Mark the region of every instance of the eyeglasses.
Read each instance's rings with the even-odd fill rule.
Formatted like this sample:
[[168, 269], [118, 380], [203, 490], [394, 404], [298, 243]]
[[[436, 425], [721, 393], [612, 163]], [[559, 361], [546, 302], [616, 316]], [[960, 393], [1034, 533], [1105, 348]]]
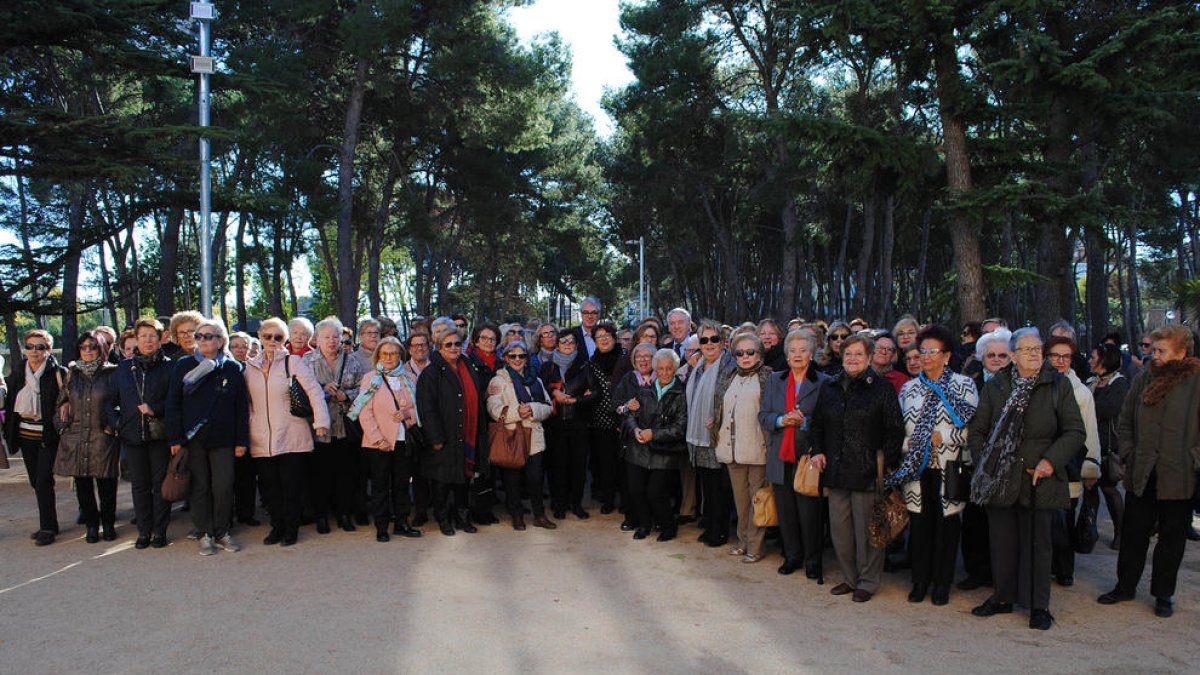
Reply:
[[1007, 359], [1009, 355], [1006, 353], [989, 353], [985, 354], [985, 358], [990, 359]]
[[942, 349], [936, 348], [921, 348], [917, 350], [920, 355], [925, 356], [935, 356], [946, 352], [947, 351]]
[[1145, 348], [1150, 348], [1152, 347], [1152, 343], [1148, 342], [1141, 342], [1140, 341], [1139, 346]]
[[1057, 353], [1050, 353], [1047, 357], [1050, 361], [1061, 362], [1069, 361], [1073, 356], [1069, 353], [1065, 354]]
[[1012, 350], [1016, 353], [1028, 356], [1031, 355], [1039, 355], [1042, 351], [1041, 347], [1027, 347], [1025, 348], [1019, 348]]
[[581, 310], [581, 314], [584, 315], [590, 315], [588, 316], [594, 315], [598, 316], [601, 312], [598, 310]]
[[443, 348], [450, 349], [461, 348], [463, 343], [460, 341], [450, 341], [442, 344]]
[[195, 340], [200, 341], [205, 341], [217, 339], [221, 337], [219, 334], [211, 333], [195, 333], [194, 336]]
[[893, 347], [883, 346], [876, 346], [875, 351], [885, 353], [893, 353], [897, 350]]
[[733, 352], [733, 356], [740, 358], [746, 356], [753, 356], [759, 353], [755, 350], [751, 349], [752, 350], [737, 350]]
[[843, 341], [845, 340], [850, 336], [847, 334], [831, 334], [830, 337], [830, 341]]
[[51, 348], [46, 344], [25, 344], [23, 348], [27, 351], [47, 351]]
[[195, 335], [195, 329], [180, 329], [176, 331], [176, 335]]
[[543, 338], [552, 337], [556, 335], [557, 334], [553, 331], [546, 331], [539, 334], [539, 338]]
[[379, 356], [380, 360], [391, 358], [400, 358], [400, 353], [396, 351], [380, 351]]
[[77, 348], [81, 351], [98, 351], [99, 347], [93, 343], [87, 343], [85, 344], [80, 344]]
[[263, 341], [269, 341], [273, 342], [276, 341], [280, 342], [284, 341], [284, 336], [281, 334], [262, 334], [259, 338]]
[[506, 355], [506, 358], [517, 360], [524, 360], [528, 358], [528, 354], [524, 353], [514, 353]]
[[698, 344], [702, 345], [709, 344], [718, 344], [721, 342], [721, 338], [718, 336], [712, 336], [708, 337], [701, 337], [697, 339]]
[[489, 334], [482, 334], [475, 340], [478, 342], [495, 342], [496, 338]]
[[575, 338], [563, 338], [559, 340], [559, 345], [572, 345], [576, 344]]
[[428, 343], [422, 341], [420, 342], [411, 342], [409, 345], [409, 349], [412, 350], [420, 349], [424, 349], [428, 348]]

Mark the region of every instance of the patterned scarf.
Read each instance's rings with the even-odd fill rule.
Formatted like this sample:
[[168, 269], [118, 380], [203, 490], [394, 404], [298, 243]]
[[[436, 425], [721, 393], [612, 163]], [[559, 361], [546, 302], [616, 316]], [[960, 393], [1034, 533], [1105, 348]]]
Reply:
[[77, 361], [72, 364], [72, 366], [88, 379], [91, 379], [99, 369], [102, 364], [104, 363], [102, 359], [98, 358], [89, 361]]
[[135, 349], [133, 357], [135, 362], [143, 371], [147, 371], [162, 363], [165, 354], [161, 348], [149, 355], [144, 355], [139, 351]]
[[1034, 387], [1038, 379], [1038, 374], [1028, 378], [1020, 377], [1015, 366], [1011, 366], [1012, 382], [1013, 389], [1000, 414], [983, 448], [979, 465], [976, 469], [971, 486], [971, 502], [982, 505], [991, 504], [996, 497], [1005, 493], [1013, 464], [1018, 461], [1017, 450], [1023, 438], [1024, 425], [1023, 418]]
[[954, 425], [961, 430], [974, 415], [976, 407], [952, 391], [951, 372], [947, 367], [936, 381], [930, 380], [923, 371], [917, 378], [925, 389], [923, 393], [922, 404], [913, 432], [910, 437], [908, 447], [897, 470], [886, 482], [890, 488], [918, 479], [928, 465], [932, 449], [932, 433], [938, 421], [940, 407], [945, 407]]
[[378, 363], [368, 387], [360, 391], [346, 415], [351, 420], [357, 420], [361, 411], [369, 402], [384, 381], [385, 376], [404, 379], [408, 376], [402, 363], [390, 371], [384, 369], [383, 363]]

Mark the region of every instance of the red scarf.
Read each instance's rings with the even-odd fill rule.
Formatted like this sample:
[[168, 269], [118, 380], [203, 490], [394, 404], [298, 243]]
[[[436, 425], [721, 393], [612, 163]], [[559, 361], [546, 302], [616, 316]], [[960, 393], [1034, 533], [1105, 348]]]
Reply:
[[497, 370], [497, 355], [495, 351], [491, 352], [485, 352], [474, 347], [472, 351], [490, 370], [495, 371]]
[[[795, 426], [785, 426], [779, 454], [780, 459], [787, 463], [796, 463], [795, 444]], [[787, 411], [793, 410], [796, 406], [798, 393], [795, 381], [794, 373], [789, 369], [788, 379], [786, 385], [786, 395], [785, 402]]]
[[464, 407], [463, 434], [467, 454], [466, 471], [468, 479], [472, 476], [474, 472], [478, 426], [479, 412], [479, 404], [478, 393], [473, 379], [467, 366], [460, 357], [456, 362], [456, 373], [463, 391]]

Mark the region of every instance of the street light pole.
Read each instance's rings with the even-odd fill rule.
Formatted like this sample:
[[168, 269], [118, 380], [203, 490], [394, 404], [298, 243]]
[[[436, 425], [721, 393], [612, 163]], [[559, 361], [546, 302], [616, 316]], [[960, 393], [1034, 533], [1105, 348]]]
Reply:
[[210, 54], [210, 25], [215, 16], [215, 8], [210, 2], [190, 2], [190, 17], [198, 22], [199, 55], [191, 58], [191, 71], [199, 75], [198, 92], [198, 122], [202, 130], [199, 141], [200, 197], [199, 247], [200, 259], [200, 312], [206, 317], [212, 317], [212, 259], [210, 149], [209, 141], [203, 130], [209, 126], [210, 93], [209, 78], [213, 71], [213, 60]]
[[638, 323], [646, 318], [646, 306], [648, 297], [646, 293], [645, 286], [644, 253], [644, 235], [637, 240], [626, 240], [625, 243], [629, 245], [638, 244], [639, 248], [639, 285], [638, 308], [639, 312]]

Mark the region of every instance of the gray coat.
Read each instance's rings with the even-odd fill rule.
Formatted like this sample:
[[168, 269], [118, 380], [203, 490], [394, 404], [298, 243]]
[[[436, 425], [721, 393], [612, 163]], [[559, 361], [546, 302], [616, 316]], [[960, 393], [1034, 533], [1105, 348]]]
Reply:
[[[779, 454], [784, 435], [784, 429], [776, 426], [777, 418], [787, 413], [786, 404], [788, 371], [770, 374], [763, 391], [759, 415], [759, 422], [767, 437], [767, 449], [766, 480], [774, 484], [783, 484], [785, 473], [784, 463]], [[808, 418], [817, 405], [821, 388], [830, 378], [826, 375], [817, 371], [815, 367], [810, 367], [801, 385], [796, 405]], [[794, 434], [795, 456], [798, 458], [808, 452], [810, 443], [808, 437], [806, 424], [804, 428], [797, 428]]]
[[103, 363], [91, 378], [86, 377], [72, 364], [68, 371], [67, 379], [59, 397], [59, 405], [67, 401], [70, 405], [69, 421], [61, 433], [54, 471], [56, 475], [99, 478], [115, 478], [118, 474], [119, 445], [114, 431], [109, 427], [106, 406], [110, 380], [118, 370], [117, 366], [110, 363]]
[[1178, 368], [1187, 368], [1189, 361], [1191, 373], [1172, 386], [1163, 398], [1152, 405], [1143, 401], [1143, 394], [1156, 377], [1148, 367], [1135, 377], [1125, 400], [1118, 429], [1120, 457], [1125, 466], [1124, 485], [1128, 491], [1142, 497], [1152, 471], [1156, 475], [1156, 497], [1161, 500], [1191, 500], [1196, 488], [1197, 473], [1200, 469], [1200, 416], [1196, 413], [1200, 398], [1200, 360], [1186, 359]]

